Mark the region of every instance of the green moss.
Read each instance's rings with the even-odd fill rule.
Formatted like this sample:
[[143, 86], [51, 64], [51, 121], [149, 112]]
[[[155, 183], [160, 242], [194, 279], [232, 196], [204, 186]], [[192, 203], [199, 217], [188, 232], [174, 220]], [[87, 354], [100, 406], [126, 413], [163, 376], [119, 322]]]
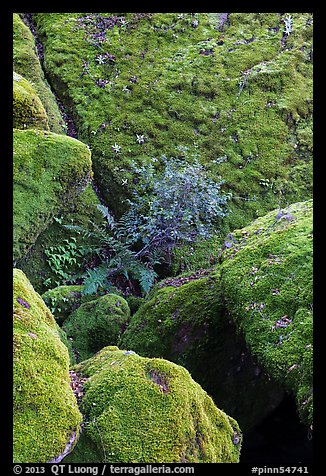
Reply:
[[[309, 51], [312, 45], [312, 14], [293, 13], [293, 32], [287, 38], [288, 48], [283, 44], [284, 14], [231, 13], [221, 27], [219, 14], [196, 14], [158, 13], [147, 15], [125, 14], [126, 27], [118, 21], [114, 27], [105, 26], [105, 21], [117, 19], [114, 14], [45, 14], [33, 15], [45, 46], [45, 67], [53, 85], [74, 114], [80, 137], [92, 147], [95, 176], [103, 196], [112, 210], [119, 215], [126, 207], [125, 200], [135, 186], [130, 165], [132, 160], [142, 164], [159, 155], [175, 156], [177, 146], [182, 145], [201, 153], [201, 159], [215, 178], [221, 176], [225, 181], [224, 189], [233, 193], [231, 212], [225, 223], [227, 229], [239, 228], [272, 209], [300, 200], [311, 198], [311, 153], [307, 152], [304, 163], [293, 140], [293, 129], [304, 120], [311, 133], [312, 101], [312, 64]], [[136, 134], [144, 134], [145, 142], [138, 144]], [[102, 35], [104, 42], [96, 44], [95, 33]], [[115, 143], [121, 146], [121, 153], [115, 153], [112, 147]], [[302, 183], [302, 174], [308, 174], [309, 179]], [[192, 26], [195, 17], [199, 22], [197, 27]], [[113, 60], [106, 59], [105, 54], [112, 54]]]
[[208, 268], [218, 263], [220, 253], [220, 249], [225, 235], [222, 229], [219, 235], [215, 235], [211, 238], [207, 240], [201, 240], [195, 243], [189, 244], [182, 246], [176, 247], [173, 252], [173, 256], [171, 269], [171, 273], [176, 276], [177, 275], [184, 272], [194, 272], [202, 268]]
[[129, 306], [123, 297], [112, 294], [106, 294], [106, 295], [83, 304], [66, 319], [63, 325], [63, 328], [69, 337], [73, 338], [73, 346], [79, 357], [79, 360], [84, 360], [90, 357], [96, 352], [106, 345], [112, 345], [116, 344], [121, 334], [124, 330], [128, 322], [130, 315]]
[[179, 287], [164, 285], [164, 281], [152, 292], [148, 301], [143, 304], [133, 317], [122, 337], [119, 345], [136, 351], [144, 355], [161, 357], [173, 360], [177, 357], [183, 361], [177, 361], [188, 368], [192, 368], [191, 364], [198, 364], [200, 358], [197, 354], [205, 346], [204, 342], [208, 340], [214, 326], [215, 320], [218, 320], [221, 313], [221, 304], [219, 298], [219, 288], [218, 277], [212, 273], [208, 276], [182, 283], [181, 278], [175, 278]]
[[239, 328], [243, 333], [251, 351], [262, 367], [296, 397], [299, 416], [307, 424], [312, 425], [312, 301], [312, 201], [294, 204], [285, 209], [273, 211], [244, 229], [235, 231], [232, 237], [232, 246], [224, 251], [224, 261], [221, 268], [221, 281], [226, 307]]
[[13, 434], [14, 462], [47, 462], [60, 455], [64, 450], [73, 432], [79, 433], [79, 428], [82, 418], [78, 408], [77, 403], [69, 384], [69, 360], [68, 351], [60, 340], [53, 317], [40, 296], [36, 293], [24, 274], [20, 270], [14, 269], [14, 313], [13, 336], [14, 340], [13, 377], [14, 384], [13, 391], [14, 411]]
[[[223, 298], [221, 291], [219, 270], [200, 270], [194, 274], [188, 273], [161, 281], [150, 294], [147, 300], [132, 317], [128, 326], [117, 345], [121, 347], [134, 350], [141, 355], [149, 357], [161, 357], [184, 366], [192, 376], [212, 397], [219, 407], [235, 418], [244, 432], [258, 424], [265, 416], [279, 404], [284, 394], [280, 386], [263, 373], [255, 361], [251, 358], [243, 338], [238, 334], [235, 326], [226, 315]], [[243, 396], [239, 402], [239, 393]], [[254, 399], [256, 405], [251, 405]]]
[[13, 60], [14, 70], [25, 77], [32, 85], [41, 101], [46, 112], [49, 125], [51, 131], [59, 134], [64, 132], [65, 125], [60, 113], [59, 109], [54, 96], [46, 80], [37, 55], [34, 39], [30, 29], [24, 23], [17, 13], [13, 13]]
[[89, 181], [91, 174], [91, 164], [90, 153], [87, 147], [77, 140], [45, 131], [27, 130], [23, 131], [15, 129], [13, 137], [14, 155], [14, 259], [19, 259], [25, 254], [35, 242], [40, 233], [45, 230], [54, 217], [68, 204], [73, 202]]
[[60, 339], [63, 344], [67, 347], [69, 355], [69, 359], [70, 365], [72, 365], [76, 364], [76, 358], [73, 349], [71, 339], [68, 339], [67, 335], [63, 329], [56, 323], [56, 328]]
[[135, 314], [136, 312], [139, 308], [145, 301], [145, 298], [144, 298], [137, 296], [131, 295], [127, 295], [129, 296], [125, 296], [125, 298], [129, 306], [131, 315]]
[[191, 377], [185, 369], [162, 359], [153, 359], [143, 358], [134, 353], [124, 351], [114, 347], [106, 347], [92, 358], [78, 365], [75, 369], [80, 375], [88, 377], [85, 387], [85, 395], [82, 402], [85, 424], [80, 447], [78, 443], [74, 452], [64, 462], [74, 462], [171, 463], [202, 462], [238, 462], [241, 444], [241, 432], [236, 421], [217, 408], [210, 397]]
[[34, 89], [28, 81], [16, 73], [13, 73], [13, 122], [14, 128], [23, 129], [28, 128], [49, 130], [47, 115], [41, 102]]
[[83, 295], [82, 293], [83, 285], [68, 285], [66, 286], [59, 286], [55, 288], [49, 290], [42, 294], [42, 298], [48, 307], [51, 311], [58, 324], [61, 325], [68, 316], [73, 312], [82, 304], [96, 298], [96, 295]]

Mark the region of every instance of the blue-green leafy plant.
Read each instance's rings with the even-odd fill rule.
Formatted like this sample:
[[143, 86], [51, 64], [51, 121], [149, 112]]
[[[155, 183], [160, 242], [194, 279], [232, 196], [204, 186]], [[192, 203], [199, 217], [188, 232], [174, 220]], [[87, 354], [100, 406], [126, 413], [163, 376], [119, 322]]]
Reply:
[[231, 195], [220, 192], [224, 181], [216, 182], [209, 178], [204, 167], [200, 164], [197, 157], [192, 157], [190, 162], [187, 156], [187, 149], [182, 149], [181, 157], [153, 159], [151, 164], [140, 168], [133, 165], [134, 176], [138, 185], [129, 201], [129, 209], [119, 220], [115, 219], [106, 206], [97, 205], [105, 221], [100, 225], [90, 222], [92, 230], [85, 230], [79, 226], [67, 225], [65, 227], [82, 235], [86, 239], [98, 240], [97, 253], [100, 263], [97, 267], [87, 270], [84, 276], [84, 294], [93, 293], [98, 289], [111, 286], [110, 277], [122, 275], [128, 280], [132, 279], [138, 282], [143, 294], [147, 294], [155, 282], [157, 275], [154, 266], [162, 262], [170, 263], [172, 251], [176, 246], [195, 242], [200, 239], [206, 239], [219, 232], [220, 221], [227, 215], [227, 202]]
[[[224, 181], [217, 182], [209, 178], [205, 169], [199, 162], [198, 158], [194, 157], [190, 162], [184, 158], [175, 157], [168, 159], [162, 155], [160, 162], [156, 159], [149, 165], [134, 169], [139, 181], [139, 188], [133, 192], [133, 198], [129, 200], [130, 208], [121, 221], [120, 225], [126, 231], [128, 230], [142, 242], [142, 255], [169, 260], [173, 248], [178, 245], [188, 243], [193, 243], [199, 239], [206, 239], [219, 232], [220, 222], [227, 214], [227, 202], [231, 195], [220, 192]], [[160, 167], [161, 171], [156, 170]]]

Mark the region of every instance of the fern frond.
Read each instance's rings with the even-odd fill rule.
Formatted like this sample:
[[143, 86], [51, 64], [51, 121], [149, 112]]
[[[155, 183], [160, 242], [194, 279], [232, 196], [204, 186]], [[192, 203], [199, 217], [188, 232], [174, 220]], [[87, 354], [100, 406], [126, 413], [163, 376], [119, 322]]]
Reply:
[[108, 273], [108, 269], [105, 265], [101, 265], [93, 269], [88, 269], [86, 273], [84, 274], [84, 278], [82, 294], [87, 295], [96, 293], [99, 287], [106, 287], [110, 284], [107, 278]]
[[97, 206], [98, 209], [106, 220], [111, 230], [115, 228], [115, 222], [114, 218], [106, 206], [99, 204]]

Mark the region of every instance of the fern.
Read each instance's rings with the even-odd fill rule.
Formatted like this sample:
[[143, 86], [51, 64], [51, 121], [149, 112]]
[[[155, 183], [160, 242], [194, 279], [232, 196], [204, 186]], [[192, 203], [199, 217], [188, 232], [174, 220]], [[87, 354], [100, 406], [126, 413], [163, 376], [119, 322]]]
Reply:
[[99, 288], [110, 289], [111, 284], [107, 277], [108, 273], [107, 266], [101, 265], [93, 269], [88, 269], [84, 276], [84, 286], [82, 290], [82, 294], [87, 295], [92, 294], [96, 294]]
[[102, 205], [98, 204], [100, 205], [97, 205], [98, 210], [99, 210], [105, 219], [106, 219], [110, 229], [113, 230], [115, 227], [116, 226], [114, 218], [106, 206]]
[[133, 279], [136, 279], [139, 283], [141, 290], [143, 294], [147, 295], [150, 290], [153, 286], [155, 282], [156, 277], [158, 276], [156, 272], [152, 269], [140, 262], [134, 262], [130, 269], [130, 273], [132, 274]]

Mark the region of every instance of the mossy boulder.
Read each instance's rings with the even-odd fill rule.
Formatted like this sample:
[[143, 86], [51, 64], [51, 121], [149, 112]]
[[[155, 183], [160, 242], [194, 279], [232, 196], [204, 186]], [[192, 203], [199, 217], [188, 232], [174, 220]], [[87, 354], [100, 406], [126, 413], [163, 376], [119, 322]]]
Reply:
[[223, 254], [223, 263], [221, 267], [221, 281], [226, 309], [244, 336], [250, 350], [263, 368], [295, 396], [299, 415], [302, 421], [308, 425], [312, 425], [313, 392], [312, 369], [313, 345], [313, 319], [312, 266], [313, 252], [312, 245], [313, 239], [312, 200], [294, 204], [286, 208], [275, 210], [254, 222], [244, 229], [235, 231], [230, 237]]
[[13, 139], [14, 155], [14, 259], [17, 260], [27, 253], [38, 237], [67, 204], [72, 203], [85, 187], [91, 177], [91, 163], [90, 152], [86, 145], [75, 139], [45, 131], [37, 130], [22, 130], [14, 129]]
[[14, 461], [19, 463], [44, 462], [49, 462], [63, 453], [73, 434], [79, 434], [82, 417], [79, 411], [76, 399], [70, 387], [68, 350], [61, 341], [57, 332], [55, 320], [41, 298], [35, 291], [22, 271], [15, 268], [13, 276], [14, 281], [13, 302], [14, 310], [13, 337], [14, 341], [13, 346], [14, 351], [13, 364], [13, 409], [14, 413], [13, 430], [13, 443]]
[[73, 348], [71, 339], [69, 339], [65, 331], [56, 323], [56, 328], [60, 339], [63, 344], [67, 347], [69, 355], [69, 359], [70, 365], [72, 365], [76, 364], [76, 359]]
[[174, 278], [168, 278], [159, 283], [139, 309], [132, 317], [126, 330], [118, 343], [119, 347], [131, 349], [143, 356], [164, 358], [184, 366], [192, 376], [213, 398], [219, 407], [236, 418], [243, 431], [247, 431], [256, 425], [279, 404], [284, 395], [283, 389], [262, 372], [261, 368], [251, 356], [244, 340], [238, 333], [236, 327], [225, 311], [220, 281], [220, 274], [218, 268], [209, 270], [201, 270], [193, 274], [188, 273]]
[[79, 361], [87, 359], [104, 346], [117, 344], [118, 340], [125, 329], [128, 323], [130, 316], [130, 309], [125, 299], [120, 296], [113, 294], [107, 294], [99, 298], [83, 304], [66, 319], [62, 327], [69, 337], [73, 339], [73, 348], [79, 357]]
[[[54, 88], [73, 114], [80, 139], [92, 146], [94, 174], [106, 204], [118, 215], [128, 207], [126, 200], [136, 186], [132, 162], [143, 165], [163, 154], [168, 157], [185, 156], [178, 146], [188, 147], [187, 155], [198, 152], [212, 177], [224, 179], [223, 191], [233, 192], [229, 216], [225, 221], [229, 229], [240, 228], [278, 206], [312, 198], [312, 153], [306, 146], [301, 130], [311, 145], [312, 121], [312, 42], [313, 22], [312, 13], [234, 13], [224, 14], [194, 13], [124, 13], [37, 13], [32, 16], [44, 45], [44, 66]], [[292, 19], [292, 32], [285, 36], [285, 19], [289, 14]]]
[[30, 129], [28, 128], [36, 129], [49, 130], [47, 115], [45, 110], [35, 90], [32, 86], [26, 79], [14, 72], [13, 75], [13, 124], [14, 128], [23, 129]]
[[[14, 12], [13, 17], [13, 60], [14, 70], [29, 81], [41, 102], [46, 112], [46, 118], [51, 131], [60, 134], [64, 133], [65, 129], [65, 125], [60, 113], [55, 97], [50, 88], [44, 76], [43, 70], [39, 61], [33, 36], [29, 28], [18, 14]], [[14, 88], [18, 86], [14, 84]], [[24, 123], [29, 123], [25, 121]]]
[[81, 406], [86, 426], [74, 451], [63, 461], [78, 463], [89, 462], [140, 463], [174, 463], [209, 462], [237, 463], [239, 459], [242, 436], [237, 422], [215, 406], [213, 401], [184, 368], [162, 359], [143, 358], [133, 352], [120, 350], [116, 347], [106, 347], [92, 358], [73, 368], [80, 376], [87, 379], [84, 388], [84, 395]]
[[88, 301], [94, 300], [96, 297], [96, 295], [85, 295], [82, 293], [83, 287], [82, 285], [67, 285], [65, 286], [59, 286], [55, 288], [49, 290], [42, 294], [42, 297], [47, 306], [51, 311], [58, 324], [62, 325], [66, 318], [78, 308], [82, 304]]

